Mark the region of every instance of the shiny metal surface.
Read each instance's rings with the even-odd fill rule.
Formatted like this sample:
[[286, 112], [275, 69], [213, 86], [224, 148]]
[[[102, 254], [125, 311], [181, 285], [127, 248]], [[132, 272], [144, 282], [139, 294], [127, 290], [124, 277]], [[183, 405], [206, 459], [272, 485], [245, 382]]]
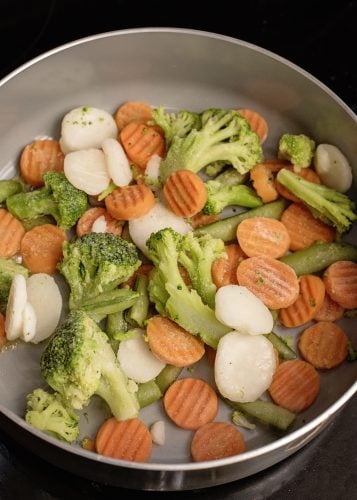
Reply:
[[[279, 136], [284, 132], [304, 132], [320, 142], [329, 142], [338, 145], [350, 160], [357, 176], [357, 120], [351, 110], [325, 86], [296, 66], [262, 49], [231, 38], [198, 31], [167, 29], [139, 29], [109, 33], [78, 41], [50, 52], [15, 71], [0, 83], [0, 141], [2, 177], [10, 177], [15, 171], [17, 158], [22, 146], [37, 136], [48, 135], [58, 136], [60, 120], [68, 110], [79, 105], [92, 105], [113, 112], [120, 103], [129, 100], [141, 100], [174, 109], [202, 109], [206, 107], [251, 107], [263, 113], [270, 126], [269, 139], [264, 147], [267, 157], [274, 154]], [[150, 490], [172, 490], [200, 488], [224, 483], [248, 476], [282, 460], [309, 442], [353, 395], [357, 389], [355, 365], [346, 363], [337, 369], [322, 375], [322, 391], [316, 403], [299, 418], [291, 431], [283, 437], [269, 429], [261, 428], [255, 433], [246, 434], [248, 451], [242, 455], [208, 463], [189, 463], [188, 435], [168, 424], [168, 445], [156, 451], [148, 464], [128, 463], [110, 459], [64, 444], [29, 427], [22, 419], [25, 395], [41, 382], [38, 366], [42, 346], [21, 346], [0, 356], [0, 422], [2, 427], [21, 443], [49, 461], [85, 477], [115, 485]], [[94, 403], [90, 408], [91, 422], [83, 424], [84, 433], [93, 433], [101, 417], [102, 408]], [[158, 406], [143, 410], [143, 417], [149, 424], [162, 415], [162, 409]], [[357, 341], [356, 320], [344, 320], [343, 325], [352, 340]], [[218, 418], [229, 419], [228, 409], [221, 405]], [[202, 364], [196, 373], [210, 377], [206, 366]], [[356, 233], [347, 238], [356, 242]]]

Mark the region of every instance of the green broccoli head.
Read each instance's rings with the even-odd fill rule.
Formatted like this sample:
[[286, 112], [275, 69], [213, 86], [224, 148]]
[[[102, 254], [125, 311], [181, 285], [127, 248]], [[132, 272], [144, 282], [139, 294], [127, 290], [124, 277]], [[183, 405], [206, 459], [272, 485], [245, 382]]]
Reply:
[[174, 136], [166, 157], [160, 164], [160, 176], [164, 182], [172, 172], [181, 169], [187, 169], [196, 173], [206, 166], [219, 161], [223, 161], [231, 165], [241, 173], [249, 171], [255, 164], [260, 162], [262, 158], [262, 150], [258, 136], [251, 129], [246, 119], [239, 115], [237, 111], [231, 110], [227, 111], [222, 109], [207, 109], [201, 115], [202, 126], [200, 130], [192, 129], [186, 137]]
[[195, 236], [192, 232], [188, 232], [182, 239], [180, 246], [179, 261], [187, 270], [191, 280], [193, 288], [198, 292], [203, 302], [213, 308], [215, 307], [215, 299], [216, 287], [212, 279], [211, 269], [214, 261], [221, 257], [226, 257], [224, 242], [220, 239], [211, 237], [208, 233], [201, 236]]
[[136, 417], [138, 413], [138, 403], [135, 395], [130, 389], [127, 378], [122, 370], [106, 335], [86, 313], [79, 311], [72, 311], [63, 323], [57, 328], [43, 352], [40, 362], [41, 372], [44, 378], [51, 387], [60, 394], [66, 403], [74, 409], [80, 409], [87, 405], [92, 395], [97, 395], [106, 401], [113, 415], [119, 420]]
[[225, 207], [232, 205], [238, 205], [244, 207], [255, 208], [262, 205], [261, 199], [257, 196], [255, 191], [251, 188], [245, 185], [234, 185], [236, 186], [225, 185], [216, 180], [212, 180], [205, 183], [207, 194], [207, 200], [202, 212], [208, 215], [219, 214], [223, 211]]
[[56, 221], [59, 226], [64, 229], [68, 229], [74, 226], [77, 221], [87, 209], [87, 195], [82, 191], [74, 187], [66, 178], [62, 172], [48, 171], [43, 176], [45, 187], [24, 193], [19, 193], [9, 197], [6, 200], [8, 211], [21, 220], [27, 220], [36, 218], [43, 215], [51, 215]]
[[165, 109], [161, 106], [153, 110], [152, 115], [153, 113], [154, 122], [162, 128], [165, 134], [166, 146], [167, 149], [170, 145], [174, 136], [184, 137], [193, 129], [200, 129], [200, 115], [197, 113], [183, 110], [177, 113], [165, 113]]
[[3, 312], [6, 310], [7, 301], [12, 281], [16, 273], [17, 274], [22, 274], [25, 278], [28, 277], [29, 273], [28, 269], [21, 265], [16, 263], [12, 260], [3, 258], [0, 257], [0, 311]]
[[285, 134], [280, 138], [279, 145], [279, 158], [289, 160], [294, 166], [303, 168], [308, 167], [311, 163], [314, 154], [315, 148], [315, 142], [303, 134], [297, 135], [289, 134]]
[[64, 403], [61, 397], [58, 393], [51, 394], [39, 388], [27, 395], [27, 404], [25, 418], [26, 422], [34, 427], [51, 435], [61, 440], [71, 443], [75, 441], [79, 435], [79, 425], [78, 427], [79, 418], [77, 414], [69, 407]]
[[66, 279], [71, 289], [69, 305], [71, 309], [80, 308], [83, 303], [113, 289], [126, 280], [137, 270], [141, 263], [138, 257], [138, 253], [134, 244], [130, 243], [118, 236], [110, 233], [90, 233], [70, 242], [65, 242], [63, 246], [63, 258], [58, 267]]
[[286, 169], [281, 169], [277, 175], [277, 180], [287, 188], [303, 202], [310, 209], [314, 216], [335, 227], [339, 233], [343, 233], [349, 230], [350, 226], [357, 218], [355, 211], [355, 204], [345, 195], [323, 185], [313, 183], [306, 180]]
[[[193, 288], [189, 289], [181, 277], [179, 266], [179, 255], [181, 250], [182, 236], [170, 228], [165, 228], [151, 235], [147, 242], [149, 256], [155, 265], [154, 271], [151, 275], [148, 288], [150, 299], [155, 305], [159, 313], [169, 317], [183, 328], [195, 335], [199, 335], [202, 340], [216, 349], [219, 339], [230, 330], [218, 321], [213, 310], [203, 302], [198, 292]], [[206, 263], [202, 263], [202, 272]], [[202, 286], [205, 283], [202, 277]], [[207, 261], [209, 253], [207, 250]]]

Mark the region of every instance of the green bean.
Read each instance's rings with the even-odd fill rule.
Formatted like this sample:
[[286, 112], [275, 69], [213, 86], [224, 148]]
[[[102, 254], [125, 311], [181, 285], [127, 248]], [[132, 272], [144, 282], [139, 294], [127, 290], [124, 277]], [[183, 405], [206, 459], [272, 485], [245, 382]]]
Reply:
[[198, 228], [193, 233], [197, 235], [208, 234], [215, 238], [219, 238], [226, 242], [231, 241], [236, 239], [236, 230], [239, 223], [246, 219], [254, 217], [267, 217], [277, 219], [279, 219], [285, 207], [285, 203], [282, 199], [244, 212], [212, 223], [203, 227]]
[[14, 194], [16, 194], [23, 191], [23, 187], [21, 183], [21, 182], [14, 180], [0, 180], [0, 203], [3, 203], [10, 196]]
[[180, 374], [182, 370], [182, 368], [171, 365], [166, 365], [165, 367], [159, 374], [155, 379], [158, 386], [161, 392], [164, 393], [171, 384], [177, 379]]
[[147, 382], [138, 384], [138, 390], [136, 394], [140, 407], [143, 408], [153, 403], [161, 398], [162, 394], [159, 387], [154, 379]]
[[227, 401], [233, 408], [241, 411], [247, 415], [255, 418], [266, 424], [268, 424], [282, 430], [286, 430], [291, 425], [297, 416], [290, 411], [279, 406], [271, 402], [259, 400], [252, 402], [242, 403]]
[[148, 278], [144, 275], [138, 274], [135, 283], [134, 289], [139, 295], [136, 301], [133, 305], [129, 310], [127, 314], [127, 319], [129, 322], [133, 322], [140, 327], [144, 327], [144, 323], [147, 318], [149, 308], [148, 285]]
[[287, 360], [296, 359], [297, 355], [296, 354], [287, 344], [283, 338], [277, 335], [273, 332], [269, 333], [264, 336], [272, 343], [274, 347], [278, 352], [279, 355], [282, 359]]
[[106, 332], [109, 336], [113, 336], [114, 335], [118, 332], [126, 332], [128, 329], [128, 325], [124, 317], [124, 311], [118, 311], [117, 313], [113, 313], [108, 315], [107, 317], [106, 326]]
[[280, 259], [283, 262], [293, 268], [298, 276], [308, 274], [312, 274], [323, 270], [336, 261], [343, 260], [357, 261], [357, 247], [349, 243], [337, 242], [331, 243], [316, 243], [308, 248], [303, 250], [297, 251]]

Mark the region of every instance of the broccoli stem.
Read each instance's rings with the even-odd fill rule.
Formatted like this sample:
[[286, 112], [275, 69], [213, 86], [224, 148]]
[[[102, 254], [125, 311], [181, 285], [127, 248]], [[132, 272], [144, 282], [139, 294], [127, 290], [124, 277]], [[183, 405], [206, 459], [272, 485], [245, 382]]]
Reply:
[[296, 354], [286, 343], [283, 338], [280, 337], [273, 332], [269, 333], [264, 336], [272, 343], [274, 347], [278, 352], [279, 355], [282, 359], [287, 360], [296, 359], [297, 355]]
[[133, 322], [140, 327], [143, 327], [148, 315], [149, 306], [148, 285], [148, 280], [147, 276], [142, 275], [138, 274], [135, 283], [134, 290], [138, 293], [138, 298], [130, 309], [127, 314], [127, 318], [129, 322]]
[[21, 182], [14, 180], [0, 180], [0, 203], [3, 203], [10, 196], [19, 193], [23, 191], [23, 187], [21, 183]]
[[233, 186], [244, 184], [247, 179], [247, 174], [242, 174], [238, 172], [235, 168], [231, 167], [218, 175], [214, 180], [217, 181], [226, 186]]
[[191, 288], [190, 297], [190, 308], [188, 312], [186, 301], [181, 300], [180, 289], [175, 288], [171, 283], [167, 283], [166, 288], [170, 296], [166, 303], [166, 310], [171, 318], [175, 321], [182, 327], [194, 335], [198, 335], [204, 343], [216, 349], [220, 338], [231, 330], [231, 329], [218, 321], [213, 310], [202, 302], [201, 298], [195, 290]]
[[265, 217], [279, 219], [285, 207], [285, 203], [282, 199], [274, 202], [266, 204], [260, 207], [255, 208], [233, 216], [229, 217], [199, 228], [194, 231], [194, 235], [210, 234], [213, 238], [219, 238], [226, 242], [232, 241], [236, 239], [236, 230], [239, 223], [246, 219], [254, 217]]
[[123, 289], [115, 289], [108, 292], [105, 292], [92, 299], [85, 301], [80, 308], [81, 309], [89, 314], [100, 315], [105, 315], [117, 313], [133, 306], [139, 297], [139, 293], [133, 291], [129, 289], [121, 288]]
[[95, 393], [103, 399], [109, 406], [114, 416], [118, 420], [124, 420], [137, 417], [139, 405], [135, 394], [129, 392], [127, 379], [120, 366], [114, 367], [109, 364], [107, 372], [103, 372], [103, 376], [100, 381]]
[[283, 257], [280, 260], [294, 269], [297, 275], [313, 274], [323, 270], [336, 261], [343, 260], [357, 261], [357, 247], [351, 244], [342, 242], [334, 242], [330, 243], [316, 243], [306, 249], [298, 251]]
[[285, 430], [292, 424], [296, 417], [296, 415], [290, 411], [279, 406], [271, 402], [259, 400], [252, 402], [243, 403], [228, 401], [231, 407], [242, 412], [247, 415], [255, 418], [266, 424], [271, 425], [278, 428], [278, 429]]

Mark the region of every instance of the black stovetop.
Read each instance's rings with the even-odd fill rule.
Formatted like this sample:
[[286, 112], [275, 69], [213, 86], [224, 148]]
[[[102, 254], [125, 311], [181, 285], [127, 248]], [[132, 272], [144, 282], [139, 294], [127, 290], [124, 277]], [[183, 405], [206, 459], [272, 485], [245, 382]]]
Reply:
[[[129, 28], [158, 26], [192, 28], [229, 35], [258, 45], [285, 57], [308, 71], [328, 86], [356, 112], [357, 108], [357, 73], [354, 52], [356, 47], [355, 28], [357, 24], [357, 1], [337, 0], [323, 1], [301, 0], [297, 3], [280, 0], [247, 0], [239, 2], [189, 1], [185, 0], [168, 2], [152, 0], [143, 2], [112, 0], [26, 0], [0, 0], [0, 77], [37, 55], [66, 42], [101, 32]], [[328, 428], [313, 441], [291, 457], [263, 472], [243, 480], [207, 490], [197, 490], [180, 494], [136, 493], [91, 482], [58, 469], [36, 457], [0, 431], [0, 496], [1, 500], [20, 499], [111, 499], [119, 496], [154, 498], [161, 496], [204, 499], [322, 499], [356, 498], [357, 458], [355, 451], [357, 411], [357, 401], [355, 397]]]

